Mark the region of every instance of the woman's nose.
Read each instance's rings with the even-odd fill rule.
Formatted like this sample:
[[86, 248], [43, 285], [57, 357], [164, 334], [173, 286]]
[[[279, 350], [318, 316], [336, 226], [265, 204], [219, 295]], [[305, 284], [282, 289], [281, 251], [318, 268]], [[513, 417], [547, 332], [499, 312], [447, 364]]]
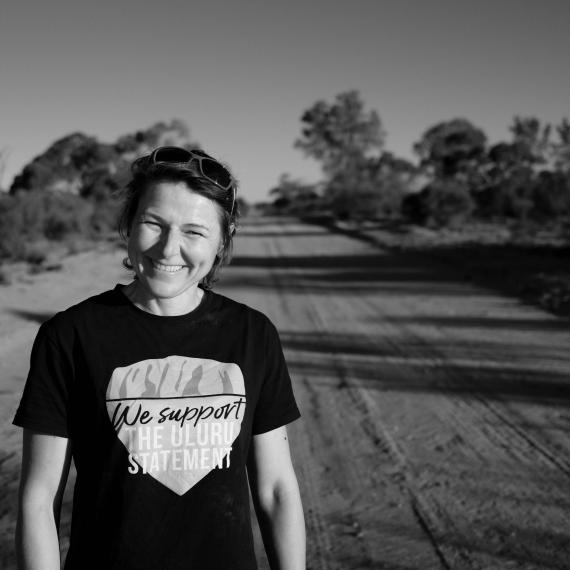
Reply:
[[167, 258], [177, 254], [179, 250], [179, 238], [176, 232], [171, 229], [168, 229], [163, 232], [161, 243], [162, 247], [162, 253], [166, 259]]

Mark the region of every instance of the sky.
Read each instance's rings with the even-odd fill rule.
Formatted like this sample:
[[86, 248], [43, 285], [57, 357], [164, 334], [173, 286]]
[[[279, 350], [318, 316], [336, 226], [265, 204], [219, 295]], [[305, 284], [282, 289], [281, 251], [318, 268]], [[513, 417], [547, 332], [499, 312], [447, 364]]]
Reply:
[[8, 0], [0, 4], [0, 147], [7, 159], [0, 185], [6, 187], [25, 164], [59, 138], [79, 130], [106, 142], [154, 123], [179, 118], [189, 125], [192, 137], [207, 151], [230, 165], [240, 183], [240, 193], [251, 202], [264, 200], [283, 172], [311, 183], [322, 177], [318, 164], [293, 146], [301, 130], [301, 114], [318, 100], [333, 101], [337, 93], [358, 89], [367, 108], [377, 110], [387, 134], [386, 149], [406, 158], [414, 158], [412, 147], [426, 129], [441, 121], [463, 116], [485, 131], [491, 143], [508, 139], [512, 117], [533, 115], [555, 125], [570, 114], [569, 32], [570, 2], [563, 0], [353, 0], [223, 1], [163, 0], [154, 3], [141, 0], [52, 0], [48, 1]]

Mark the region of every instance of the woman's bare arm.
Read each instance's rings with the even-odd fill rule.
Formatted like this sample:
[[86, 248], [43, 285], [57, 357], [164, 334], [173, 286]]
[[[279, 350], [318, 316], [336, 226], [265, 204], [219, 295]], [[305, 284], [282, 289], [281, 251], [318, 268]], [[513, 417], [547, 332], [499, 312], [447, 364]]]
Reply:
[[63, 493], [67, 479], [71, 458], [71, 447], [68, 439], [24, 429], [22, 465], [20, 485], [18, 517], [16, 532], [16, 550], [19, 570], [60, 570], [60, 561], [58, 531], [60, 511]]
[[253, 437], [251, 457], [248, 466], [248, 473], [252, 495], [266, 550], [272, 570], [304, 570], [306, 544], [304, 518], [298, 484], [291, 460], [286, 428], [283, 426], [274, 430]]

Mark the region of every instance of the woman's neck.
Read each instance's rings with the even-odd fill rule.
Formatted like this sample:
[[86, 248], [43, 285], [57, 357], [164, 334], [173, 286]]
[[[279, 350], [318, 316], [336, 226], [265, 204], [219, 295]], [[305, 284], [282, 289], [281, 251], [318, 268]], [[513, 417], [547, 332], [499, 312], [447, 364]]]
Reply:
[[142, 290], [142, 285], [135, 280], [123, 288], [123, 292], [132, 303], [142, 310], [160, 316], [180, 316], [191, 312], [199, 306], [204, 294], [204, 290], [197, 286], [188, 289], [184, 293], [172, 298], [160, 298], [152, 296]]

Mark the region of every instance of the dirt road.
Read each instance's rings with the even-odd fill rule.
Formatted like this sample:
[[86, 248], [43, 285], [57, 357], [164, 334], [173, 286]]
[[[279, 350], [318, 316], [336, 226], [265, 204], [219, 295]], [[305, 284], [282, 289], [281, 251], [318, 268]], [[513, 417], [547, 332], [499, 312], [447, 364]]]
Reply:
[[[243, 226], [232, 267], [226, 270], [218, 291], [263, 310], [277, 323], [304, 418], [290, 427], [294, 458], [302, 489], [308, 529], [308, 567], [312, 569], [568, 569], [570, 563], [570, 323], [463, 281], [453, 268], [438, 266], [420, 256], [384, 251], [360, 241], [297, 222], [258, 219]], [[19, 461], [20, 434], [10, 424], [25, 375], [30, 344], [39, 323], [51, 313], [128, 277], [120, 268], [121, 252], [81, 254], [66, 261], [65, 271], [28, 277], [0, 290], [0, 419], [0, 487], [1, 491], [0, 538], [2, 568], [13, 568], [11, 545]]]

